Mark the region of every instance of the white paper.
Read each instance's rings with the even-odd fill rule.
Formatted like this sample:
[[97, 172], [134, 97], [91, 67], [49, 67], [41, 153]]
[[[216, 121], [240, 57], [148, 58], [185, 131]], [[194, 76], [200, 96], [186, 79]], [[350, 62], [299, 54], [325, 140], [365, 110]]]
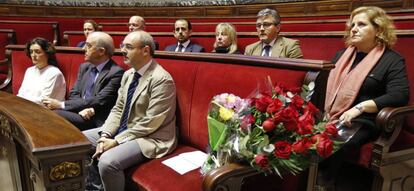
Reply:
[[203, 152], [199, 151], [193, 151], [195, 152], [191, 152], [183, 153], [177, 156], [168, 159], [163, 161], [162, 163], [167, 166], [171, 168], [177, 172], [182, 175], [192, 170], [199, 168], [204, 162], [207, 158], [207, 154]]

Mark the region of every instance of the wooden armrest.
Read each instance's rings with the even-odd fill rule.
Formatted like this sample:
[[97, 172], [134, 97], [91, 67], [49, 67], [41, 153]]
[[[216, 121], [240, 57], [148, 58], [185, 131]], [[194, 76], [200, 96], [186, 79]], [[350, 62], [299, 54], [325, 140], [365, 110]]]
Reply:
[[224, 190], [240, 190], [241, 185], [244, 178], [255, 175], [259, 174], [261, 173], [251, 167], [235, 163], [231, 163], [231, 164], [220, 167], [213, 170], [206, 174], [203, 181], [203, 191]]
[[412, 157], [414, 153], [414, 148], [397, 152], [389, 152], [391, 146], [395, 141], [402, 130], [403, 126], [404, 118], [408, 115], [414, 113], [414, 105], [408, 105], [408, 106], [393, 108], [390, 107], [384, 108], [378, 113], [376, 120], [376, 125], [383, 130], [382, 134], [373, 144], [371, 164], [371, 168], [374, 169], [379, 170], [381, 166], [382, 166], [388, 163], [395, 163], [399, 161], [404, 160], [408, 157]]
[[2, 66], [6, 65], [8, 67], [7, 74], [7, 78], [2, 82], [0, 82], [0, 90], [7, 91], [5, 87], [6, 87], [10, 84], [12, 77], [12, 71], [9, 60], [7, 59], [5, 59], [0, 61], [0, 66]]
[[401, 122], [400, 120], [401, 120], [406, 116], [411, 113], [414, 113], [414, 105], [409, 105], [407, 106], [394, 108], [390, 107], [383, 108], [378, 114], [376, 120], [376, 125], [380, 128], [386, 133], [388, 134], [393, 132], [397, 126], [398, 123], [397, 120]]

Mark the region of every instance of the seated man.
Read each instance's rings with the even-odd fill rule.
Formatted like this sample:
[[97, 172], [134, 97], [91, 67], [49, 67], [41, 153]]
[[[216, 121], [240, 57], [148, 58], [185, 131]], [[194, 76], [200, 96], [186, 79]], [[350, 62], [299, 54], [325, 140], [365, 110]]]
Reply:
[[102, 127], [89, 130], [83, 132], [91, 142], [95, 153], [92, 157], [94, 160], [88, 170], [87, 185], [87, 190], [98, 190], [104, 188], [105, 191], [120, 191], [125, 189], [124, 169], [141, 163], [148, 159], [155, 158], [159, 158], [173, 151], [177, 144], [175, 120], [176, 102], [176, 95], [175, 84], [170, 74], [166, 71], [153, 59], [154, 51], [154, 46], [152, 37], [147, 33], [143, 31], [130, 32], [125, 38], [121, 50], [124, 56], [124, 63], [132, 67], [123, 76], [116, 103], [107, 119]]
[[[128, 26], [129, 28], [129, 32], [138, 31], [143, 30], [141, 31], [145, 31], [145, 21], [143, 17], [136, 15], [135, 16], [131, 16], [129, 20]], [[154, 40], [155, 48], [155, 50], [159, 50], [159, 44], [158, 42]]]
[[303, 58], [302, 52], [300, 48], [299, 41], [283, 37], [278, 35], [280, 30], [280, 17], [277, 11], [267, 8], [260, 11], [257, 15], [256, 27], [260, 41], [246, 46], [245, 51], [245, 55], [276, 57], [295, 58]]
[[188, 20], [184, 19], [179, 19], [175, 21], [174, 28], [174, 37], [179, 41], [175, 44], [170, 45], [165, 48], [166, 51], [185, 52], [205, 52], [204, 48], [201, 46], [197, 44], [192, 42], [190, 39], [192, 28], [191, 24]]
[[43, 104], [50, 109], [52, 109], [60, 115], [65, 118], [81, 130], [89, 129], [102, 126], [115, 102], [117, 98], [117, 93], [124, 70], [115, 63], [111, 58], [114, 52], [113, 38], [104, 32], [94, 32], [88, 35], [84, 48], [85, 52], [85, 60], [86, 62], [80, 65], [77, 80], [70, 92], [68, 100], [64, 101], [60, 101], [50, 98], [46, 98], [43, 100]]

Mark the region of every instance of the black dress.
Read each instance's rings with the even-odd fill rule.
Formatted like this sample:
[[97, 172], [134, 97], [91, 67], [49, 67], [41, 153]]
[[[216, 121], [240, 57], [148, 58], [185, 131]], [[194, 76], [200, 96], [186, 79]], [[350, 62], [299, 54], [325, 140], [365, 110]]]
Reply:
[[[404, 58], [394, 51], [387, 48], [375, 66], [368, 74], [364, 81], [353, 105], [360, 103], [367, 100], [373, 100], [379, 110], [385, 107], [397, 107], [406, 105], [409, 100], [409, 88]], [[336, 177], [347, 155], [350, 153], [358, 152], [363, 145], [377, 138], [380, 134], [381, 130], [375, 126], [375, 119], [378, 113], [364, 113], [352, 120], [352, 125], [357, 125], [361, 126], [360, 128], [349, 141], [344, 144], [339, 150], [319, 164], [318, 180], [318, 184], [323, 185], [333, 186]], [[367, 55], [364, 53], [357, 53], [355, 60], [351, 68], [351, 70]], [[336, 54], [332, 62], [335, 63], [345, 51], [343, 50]]]

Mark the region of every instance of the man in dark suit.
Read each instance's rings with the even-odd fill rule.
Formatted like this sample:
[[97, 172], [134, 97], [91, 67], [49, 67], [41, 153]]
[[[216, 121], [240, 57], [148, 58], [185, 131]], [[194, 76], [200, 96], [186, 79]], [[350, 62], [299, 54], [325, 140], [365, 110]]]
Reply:
[[85, 52], [85, 62], [79, 68], [77, 80], [70, 92], [68, 100], [62, 102], [51, 98], [46, 98], [43, 100], [43, 104], [50, 109], [52, 109], [60, 115], [65, 118], [81, 130], [89, 129], [102, 126], [114, 104], [117, 98], [117, 91], [120, 87], [120, 83], [124, 70], [115, 63], [111, 58], [114, 52], [114, 46], [112, 37], [103, 32], [94, 32], [88, 35], [84, 48]]
[[191, 24], [188, 20], [184, 19], [179, 19], [175, 21], [174, 28], [174, 37], [179, 41], [175, 44], [170, 45], [166, 47], [165, 51], [185, 52], [205, 52], [204, 48], [201, 46], [191, 41], [190, 38], [192, 30], [192, 28]]

